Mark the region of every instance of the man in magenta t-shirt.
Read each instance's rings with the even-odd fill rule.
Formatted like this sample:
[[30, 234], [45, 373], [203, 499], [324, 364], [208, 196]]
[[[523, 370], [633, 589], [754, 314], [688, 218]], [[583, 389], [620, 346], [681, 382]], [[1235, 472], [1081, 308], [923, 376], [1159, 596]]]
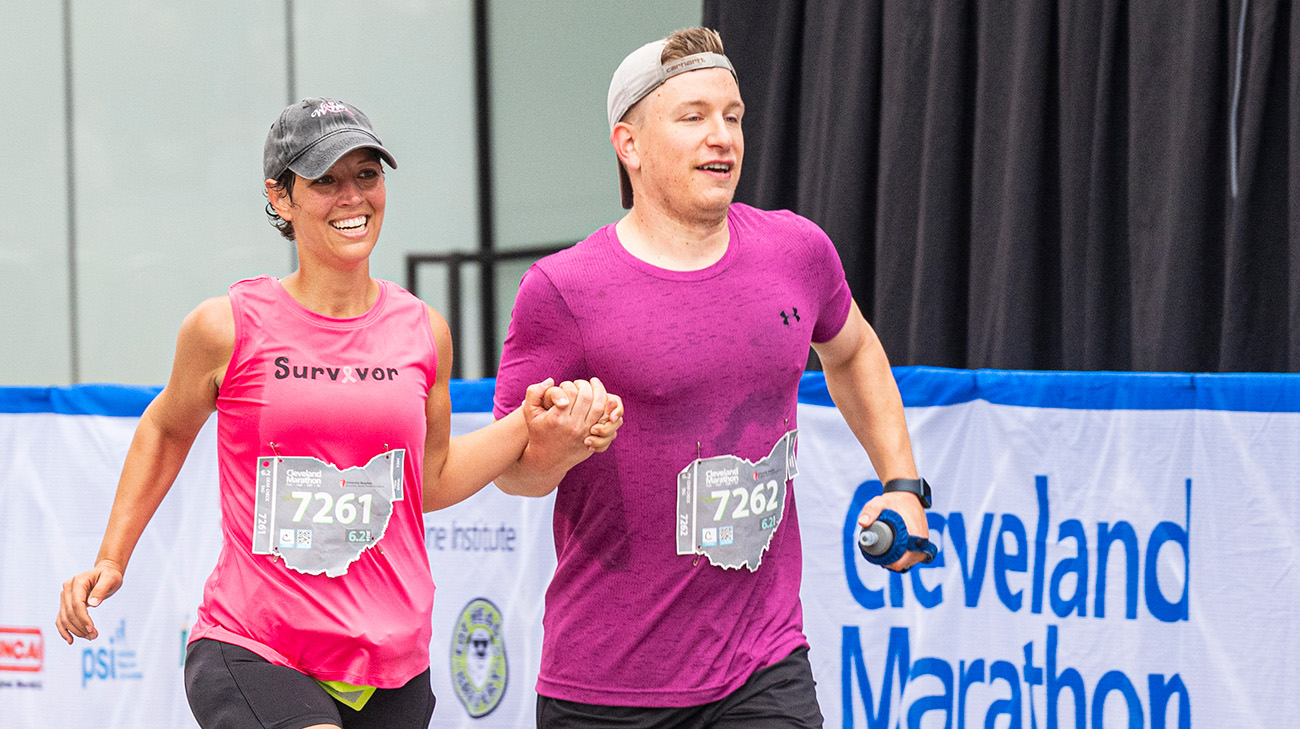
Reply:
[[[830, 393], [888, 488], [864, 508], [859, 521], [868, 525], [885, 507], [901, 513], [911, 534], [926, 537], [926, 522], [900, 396], [881, 344], [851, 298], [837, 253], [818, 226], [788, 211], [770, 212], [731, 202], [743, 161], [742, 103], [735, 75], [715, 31], [696, 27], [630, 53], [613, 76], [608, 109], [626, 216], [566, 250], [539, 261], [523, 276], [497, 380], [497, 417], [516, 408], [528, 384], [548, 375], [571, 379], [593, 374], [624, 398], [626, 421], [614, 445], [564, 474], [505, 474], [495, 483], [509, 493], [538, 496], [556, 491], [554, 528], [558, 565], [547, 592], [537, 715], [541, 727], [821, 727], [799, 601], [801, 553], [794, 492], [797, 391], [811, 344], [821, 359]], [[904, 570], [921, 558], [911, 551], [890, 567]]]

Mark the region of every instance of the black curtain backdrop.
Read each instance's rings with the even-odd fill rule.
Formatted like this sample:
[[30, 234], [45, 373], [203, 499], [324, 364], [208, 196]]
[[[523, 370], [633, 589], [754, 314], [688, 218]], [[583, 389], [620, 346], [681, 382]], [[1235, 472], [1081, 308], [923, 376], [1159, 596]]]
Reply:
[[880, 335], [893, 363], [976, 368], [1170, 371], [1300, 371], [1300, 21], [1287, 0], [1061, 0], [1057, 2], [935, 0], [704, 0], [704, 23], [720, 31], [746, 100], [746, 154], [737, 199], [765, 208], [789, 208], [818, 222], [838, 245], [857, 301]]

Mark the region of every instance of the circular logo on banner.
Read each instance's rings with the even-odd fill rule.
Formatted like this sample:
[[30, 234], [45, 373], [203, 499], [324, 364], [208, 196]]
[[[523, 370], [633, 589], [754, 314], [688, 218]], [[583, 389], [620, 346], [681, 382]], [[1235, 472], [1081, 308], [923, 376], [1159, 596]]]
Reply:
[[453, 634], [451, 649], [451, 678], [455, 693], [471, 717], [477, 718], [490, 714], [499, 704], [507, 687], [508, 667], [502, 631], [502, 616], [500, 611], [489, 599], [477, 598], [468, 603], [458, 617]]

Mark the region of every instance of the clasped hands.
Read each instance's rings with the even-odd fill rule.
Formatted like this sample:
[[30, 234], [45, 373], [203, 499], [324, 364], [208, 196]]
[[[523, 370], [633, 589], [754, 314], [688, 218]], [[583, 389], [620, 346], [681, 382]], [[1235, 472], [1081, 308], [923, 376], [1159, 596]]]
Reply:
[[567, 468], [584, 460], [592, 454], [603, 452], [610, 446], [623, 422], [623, 404], [621, 398], [608, 392], [598, 378], [587, 380], [564, 381], [557, 384], [551, 378], [528, 387], [522, 407], [528, 430], [526, 457], [536, 463]]

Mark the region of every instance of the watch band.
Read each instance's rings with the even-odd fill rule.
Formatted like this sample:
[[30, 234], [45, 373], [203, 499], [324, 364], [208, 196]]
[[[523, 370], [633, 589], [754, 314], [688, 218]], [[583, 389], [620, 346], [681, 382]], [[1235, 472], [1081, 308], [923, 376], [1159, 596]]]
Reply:
[[931, 488], [927, 481], [922, 478], [917, 479], [895, 478], [883, 484], [882, 493], [888, 493], [900, 491], [911, 493], [918, 497], [924, 509], [929, 509], [931, 505]]

